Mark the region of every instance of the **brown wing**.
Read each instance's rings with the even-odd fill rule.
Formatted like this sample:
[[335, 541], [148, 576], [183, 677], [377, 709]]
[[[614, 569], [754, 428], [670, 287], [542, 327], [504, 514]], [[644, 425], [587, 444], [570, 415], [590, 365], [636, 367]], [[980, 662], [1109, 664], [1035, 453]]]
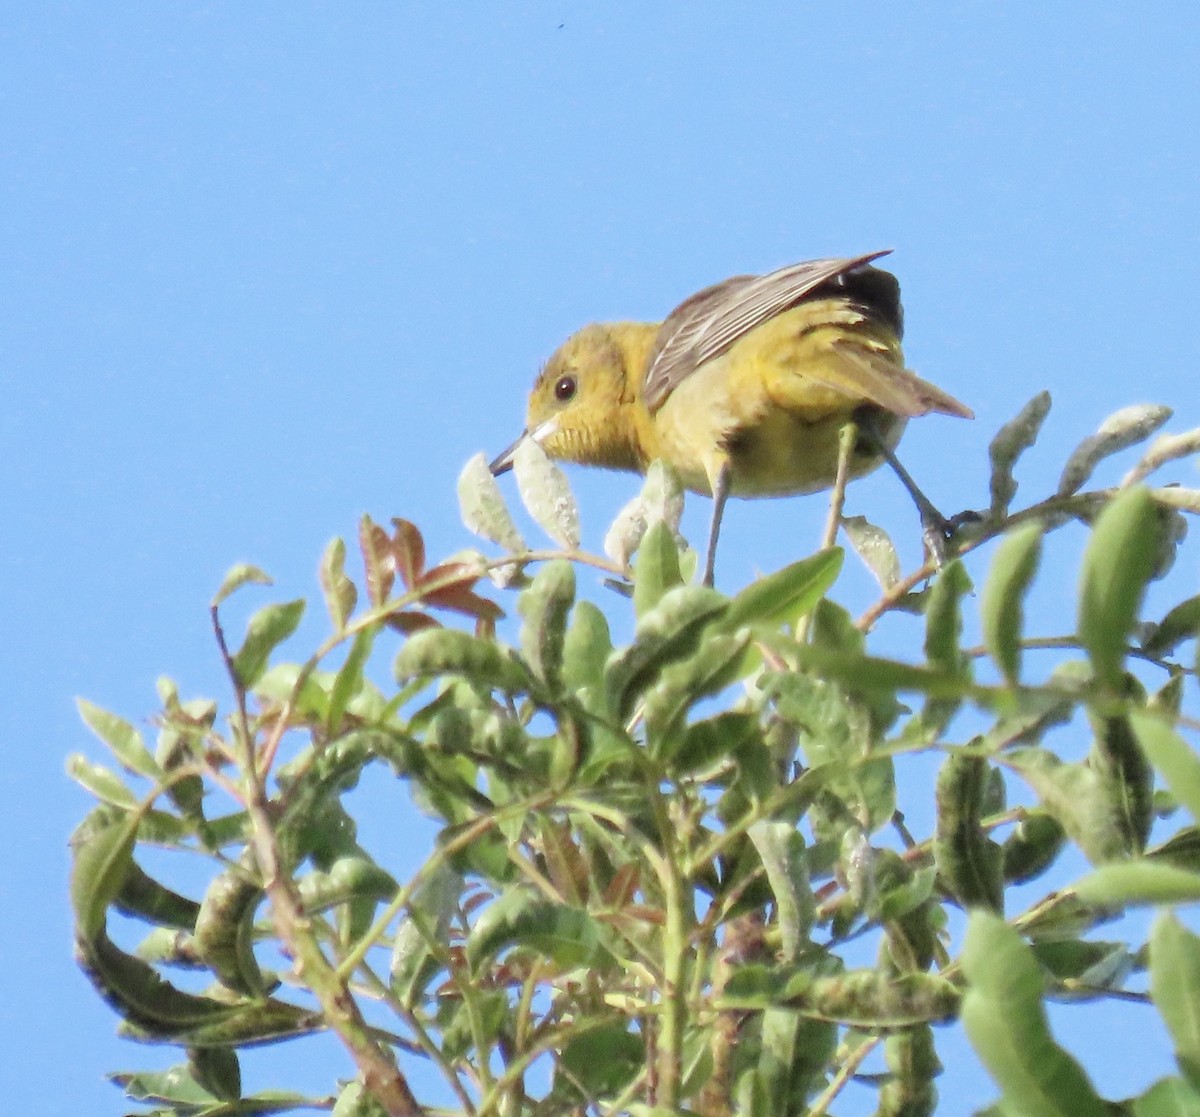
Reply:
[[898, 415], [916, 417], [933, 412], [964, 418], [975, 418], [971, 409], [934, 385], [922, 379], [908, 369], [897, 367], [894, 360], [865, 348], [834, 342], [842, 357], [836, 379], [823, 380], [817, 367], [806, 370], [805, 379], [810, 382], [821, 383], [840, 392], [852, 392], [864, 399]]
[[646, 375], [643, 397], [651, 413], [659, 408], [674, 388], [699, 366], [729, 349], [736, 341], [762, 323], [799, 302], [822, 285], [889, 253], [890, 249], [853, 258], [816, 260], [795, 264], [761, 276], [737, 276], [700, 291], [685, 301], [668, 315], [659, 330]]

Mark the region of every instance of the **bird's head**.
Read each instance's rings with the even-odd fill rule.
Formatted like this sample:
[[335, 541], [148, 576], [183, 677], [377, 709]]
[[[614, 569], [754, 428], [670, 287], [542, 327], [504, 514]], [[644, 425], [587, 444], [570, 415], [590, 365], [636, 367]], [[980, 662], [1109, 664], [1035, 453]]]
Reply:
[[516, 447], [525, 437], [535, 440], [551, 458], [618, 469], [637, 470], [644, 468], [645, 456], [638, 435], [640, 425], [636, 411], [644, 408], [637, 390], [655, 327], [636, 323], [592, 324], [575, 333], [554, 353], [538, 375], [529, 398], [525, 430], [518, 441], [490, 464], [495, 475], [508, 470]]

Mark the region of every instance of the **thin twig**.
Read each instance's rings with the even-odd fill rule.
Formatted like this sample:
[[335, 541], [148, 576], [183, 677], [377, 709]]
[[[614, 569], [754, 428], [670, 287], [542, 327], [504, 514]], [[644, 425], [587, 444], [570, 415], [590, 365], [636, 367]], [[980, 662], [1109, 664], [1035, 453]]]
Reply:
[[335, 1031], [355, 1061], [365, 1087], [391, 1117], [421, 1117], [424, 1112], [391, 1053], [376, 1041], [348, 986], [328, 962], [317, 941], [293, 878], [285, 867], [275, 835], [273, 809], [256, 762], [254, 743], [250, 730], [245, 688], [239, 679], [220, 623], [218, 607], [212, 606], [211, 615], [215, 637], [236, 695], [246, 788], [244, 803], [250, 826], [250, 844], [270, 902], [271, 919], [282, 942], [294, 958], [296, 971], [320, 1003], [324, 1021]]
[[827, 1112], [829, 1106], [846, 1086], [860, 1065], [881, 1042], [882, 1036], [873, 1036], [861, 1044], [840, 1066], [827, 1087], [808, 1110], [807, 1117], [819, 1117]]

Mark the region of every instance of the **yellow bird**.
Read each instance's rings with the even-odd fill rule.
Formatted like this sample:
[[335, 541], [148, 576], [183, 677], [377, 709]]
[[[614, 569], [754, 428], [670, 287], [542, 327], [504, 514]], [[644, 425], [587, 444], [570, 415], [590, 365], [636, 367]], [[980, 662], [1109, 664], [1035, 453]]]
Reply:
[[523, 438], [533, 438], [551, 458], [643, 473], [655, 458], [668, 461], [688, 488], [715, 501], [703, 581], [711, 585], [721, 518], [727, 496], [769, 497], [812, 492], [831, 486], [837, 472], [840, 430], [853, 421], [862, 434], [850, 460], [850, 476], [862, 476], [887, 459], [918, 504], [928, 534], [948, 535], [952, 529], [917, 489], [892, 453], [909, 418], [935, 412], [972, 419], [971, 409], [905, 368], [901, 347], [903, 324], [898, 282], [892, 274], [871, 265], [884, 251], [856, 257], [803, 262], [760, 276], [736, 276], [696, 293], [658, 323], [626, 322], [587, 325], [568, 339], [540, 371], [529, 399], [525, 432], [489, 466], [497, 476], [510, 468], [514, 450]]

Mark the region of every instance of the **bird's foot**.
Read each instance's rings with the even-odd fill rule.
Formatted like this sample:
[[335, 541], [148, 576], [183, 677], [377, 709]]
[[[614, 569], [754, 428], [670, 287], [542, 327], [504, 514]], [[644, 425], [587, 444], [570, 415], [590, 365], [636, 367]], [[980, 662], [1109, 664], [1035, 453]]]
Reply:
[[941, 515], [932, 505], [928, 505], [921, 513], [922, 533], [927, 552], [934, 561], [938, 569], [944, 565], [947, 557], [947, 545], [953, 542], [955, 538], [964, 526], [982, 521], [983, 517], [977, 511], [965, 510], [948, 518]]

